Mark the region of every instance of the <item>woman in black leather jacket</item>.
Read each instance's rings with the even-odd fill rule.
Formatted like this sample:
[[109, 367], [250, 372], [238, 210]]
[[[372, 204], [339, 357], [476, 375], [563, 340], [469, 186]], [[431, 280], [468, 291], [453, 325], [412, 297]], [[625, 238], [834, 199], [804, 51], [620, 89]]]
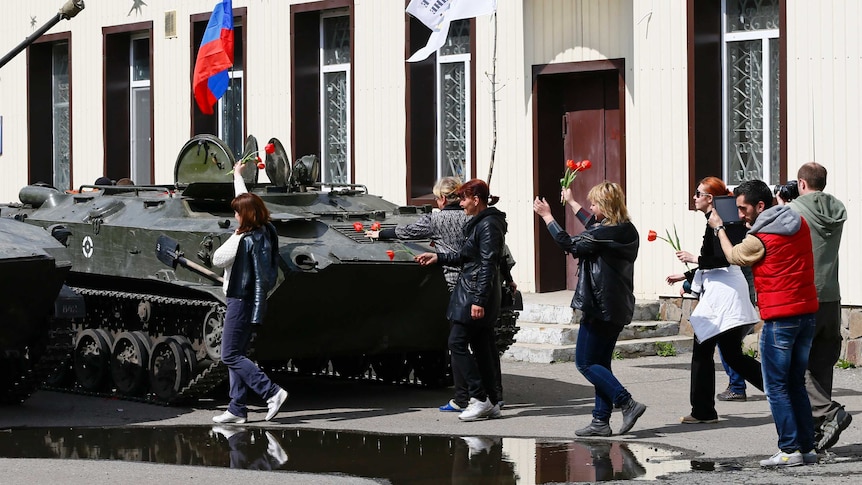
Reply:
[[423, 265], [438, 263], [453, 266], [461, 266], [461, 272], [451, 295], [447, 313], [451, 325], [449, 344], [454, 371], [460, 372], [467, 385], [470, 398], [468, 406], [458, 417], [464, 422], [500, 416], [498, 389], [494, 361], [497, 357], [495, 342], [494, 325], [500, 314], [501, 294], [501, 270], [507, 226], [504, 213], [493, 207], [488, 207], [489, 193], [488, 185], [482, 180], [474, 179], [464, 184], [459, 191], [460, 205], [468, 215], [473, 216], [463, 228], [464, 242], [459, 253], [423, 253], [416, 256], [415, 260]]
[[579, 260], [579, 277], [571, 307], [582, 310], [575, 357], [577, 368], [595, 388], [595, 403], [592, 423], [575, 431], [577, 436], [610, 436], [612, 432], [609, 423], [613, 407], [622, 408], [623, 422], [619, 434], [627, 433], [646, 409], [645, 405], [634, 400], [631, 395], [612, 373], [611, 362], [617, 339], [623, 327], [631, 322], [634, 310], [633, 269], [639, 246], [639, 237], [636, 229], [629, 219], [623, 191], [618, 184], [605, 181], [591, 188], [587, 197], [590, 202], [591, 216], [572, 196], [571, 188], [563, 189], [562, 196], [586, 229], [583, 233], [570, 237], [554, 219], [548, 203], [537, 197], [533, 203], [534, 212], [542, 218], [559, 246]]
[[238, 225], [234, 233], [213, 253], [214, 266], [225, 268], [223, 289], [227, 298], [227, 307], [222, 336], [221, 360], [229, 369], [229, 393], [231, 400], [228, 408], [223, 414], [213, 417], [215, 423], [244, 423], [247, 418], [246, 398], [249, 389], [266, 399], [268, 408], [265, 420], [272, 420], [288, 397], [288, 393], [270, 380], [268, 376], [252, 361], [245, 355], [252, 333], [252, 326], [262, 324], [266, 309], [267, 294], [275, 284], [277, 276], [278, 239], [276, 230], [270, 222], [270, 213], [260, 197], [247, 192], [241, 174], [244, 164], [238, 163], [234, 168], [234, 179], [236, 196], [231, 203]]

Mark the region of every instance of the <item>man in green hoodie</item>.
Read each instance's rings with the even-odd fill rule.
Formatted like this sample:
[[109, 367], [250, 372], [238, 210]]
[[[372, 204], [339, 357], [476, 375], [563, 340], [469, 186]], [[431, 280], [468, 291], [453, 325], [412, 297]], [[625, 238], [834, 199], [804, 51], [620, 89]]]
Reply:
[[813, 246], [815, 277], [819, 306], [816, 316], [816, 327], [809, 356], [808, 369], [804, 378], [815, 423], [815, 443], [818, 450], [826, 450], [836, 443], [841, 432], [848, 427], [852, 419], [851, 415], [844, 410], [844, 406], [832, 400], [833, 368], [839, 358], [842, 343], [838, 271], [839, 267], [838, 254], [843, 227], [846, 220], [846, 211], [842, 202], [832, 195], [822, 192], [826, 185], [827, 169], [816, 162], [809, 162], [800, 167], [797, 174], [799, 196], [788, 204], [799, 213], [809, 225]]

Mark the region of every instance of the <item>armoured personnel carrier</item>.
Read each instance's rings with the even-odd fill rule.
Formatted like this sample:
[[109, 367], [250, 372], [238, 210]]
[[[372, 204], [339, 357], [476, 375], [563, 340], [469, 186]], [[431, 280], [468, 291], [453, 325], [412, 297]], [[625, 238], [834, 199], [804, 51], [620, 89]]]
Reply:
[[[18, 194], [24, 206], [16, 214], [34, 226], [61, 228], [67, 232], [72, 264], [67, 283], [85, 299], [86, 317], [75, 321], [72, 330], [74, 389], [173, 403], [198, 398], [226, 379], [227, 373], [219, 358], [225, 307], [220, 270], [212, 266], [212, 255], [237, 227], [229, 203], [235, 195], [230, 173], [235, 157], [220, 139], [203, 134], [187, 142], [176, 159], [174, 184], [138, 186], [83, 186], [70, 195], [48, 187], [27, 186]], [[275, 152], [267, 155], [265, 165], [271, 184], [257, 184], [257, 170], [243, 170], [249, 190], [261, 196], [270, 210], [279, 236], [280, 271], [277, 285], [270, 294], [267, 313], [252, 345], [254, 358], [266, 368], [373, 378], [391, 382], [413, 381], [426, 385], [444, 385], [450, 379], [446, 356], [448, 326], [444, 315], [449, 296], [439, 267], [422, 267], [412, 261], [412, 253], [431, 250], [430, 241], [381, 242], [364, 237], [364, 229], [411, 223], [431, 207], [398, 206], [368, 192], [365, 186], [353, 184], [318, 184], [319, 162], [312, 155], [290, 163], [278, 139], [271, 139]], [[509, 343], [515, 332], [513, 312], [505, 313], [502, 334]], [[257, 141], [248, 137], [244, 159], [257, 153]]]
[[[63, 326], [67, 321], [62, 316], [78, 316], [81, 311], [79, 298], [62, 285], [72, 265], [67, 249], [49, 231], [7, 218], [0, 218], [0, 404], [17, 404], [26, 399], [68, 353], [70, 347], [64, 344], [64, 338], [69, 334]], [[54, 229], [58, 237], [63, 238], [62, 229]]]

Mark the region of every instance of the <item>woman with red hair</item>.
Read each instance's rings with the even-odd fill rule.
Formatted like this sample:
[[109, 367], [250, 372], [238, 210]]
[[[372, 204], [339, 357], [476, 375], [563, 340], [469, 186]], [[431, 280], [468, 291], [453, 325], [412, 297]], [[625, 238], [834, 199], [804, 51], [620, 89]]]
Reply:
[[[717, 345], [724, 363], [734, 371], [757, 388], [763, 391], [763, 381], [760, 362], [742, 352], [742, 340], [760, 318], [752, 303], [747, 281], [739, 267], [728, 263], [720, 244], [717, 233], [707, 225], [699, 257], [683, 250], [676, 253], [679, 260], [685, 263], [697, 263], [698, 267], [684, 274], [669, 275], [665, 280], [670, 284], [681, 281], [690, 283], [691, 292], [699, 295], [701, 299], [689, 319], [696, 336], [692, 353], [690, 395], [692, 410], [690, 414], [681, 418], [681, 422], [686, 424], [715, 423], [718, 419], [713, 396], [715, 391], [714, 353]], [[714, 197], [730, 194], [724, 182], [716, 177], [705, 177], [699, 184], [693, 197], [695, 208], [708, 218], [714, 209]], [[744, 238], [747, 230], [742, 223], [728, 225], [725, 229], [730, 240], [736, 244]]]

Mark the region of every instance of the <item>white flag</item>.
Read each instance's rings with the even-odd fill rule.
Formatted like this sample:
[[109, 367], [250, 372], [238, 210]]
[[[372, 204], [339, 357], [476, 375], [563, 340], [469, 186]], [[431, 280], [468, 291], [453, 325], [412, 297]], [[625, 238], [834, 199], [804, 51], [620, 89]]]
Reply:
[[407, 62], [417, 62], [425, 59], [445, 44], [451, 22], [457, 20], [492, 14], [496, 11], [496, 0], [412, 0], [405, 10], [431, 29], [432, 33], [426, 45], [409, 58]]

